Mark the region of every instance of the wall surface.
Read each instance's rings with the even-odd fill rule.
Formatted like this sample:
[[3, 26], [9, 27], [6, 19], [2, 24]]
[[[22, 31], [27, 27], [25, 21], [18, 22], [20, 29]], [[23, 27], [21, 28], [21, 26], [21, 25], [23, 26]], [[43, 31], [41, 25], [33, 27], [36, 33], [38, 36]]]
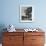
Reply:
[[[39, 25], [42, 27], [46, 28], [46, 7], [45, 3], [46, 5], [46, 0], [0, 0], [0, 8], [1, 6], [0, 13], [1, 11], [0, 18], [0, 25], [5, 26], [10, 25], [8, 24], [12, 24], [17, 28], [28, 28], [31, 27], [29, 28], [34, 27], [39, 27]], [[35, 21], [30, 23], [21, 23], [19, 19], [19, 14], [20, 16], [19, 11], [20, 10], [19, 7], [21, 5], [33, 5], [34, 7], [34, 13]]]

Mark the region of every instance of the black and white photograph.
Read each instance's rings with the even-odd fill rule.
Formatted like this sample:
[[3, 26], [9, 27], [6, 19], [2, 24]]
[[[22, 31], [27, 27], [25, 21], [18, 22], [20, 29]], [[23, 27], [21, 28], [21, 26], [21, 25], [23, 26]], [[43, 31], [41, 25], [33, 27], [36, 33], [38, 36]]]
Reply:
[[32, 5], [21, 5], [20, 8], [20, 22], [32, 22], [34, 17], [34, 10]]

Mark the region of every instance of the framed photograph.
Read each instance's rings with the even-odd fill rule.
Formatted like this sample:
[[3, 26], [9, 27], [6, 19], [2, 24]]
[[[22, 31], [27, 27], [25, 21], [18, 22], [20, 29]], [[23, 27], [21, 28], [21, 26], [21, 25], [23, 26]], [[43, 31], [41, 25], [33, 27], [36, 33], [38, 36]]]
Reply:
[[34, 21], [34, 7], [31, 5], [20, 5], [20, 22], [30, 22]]

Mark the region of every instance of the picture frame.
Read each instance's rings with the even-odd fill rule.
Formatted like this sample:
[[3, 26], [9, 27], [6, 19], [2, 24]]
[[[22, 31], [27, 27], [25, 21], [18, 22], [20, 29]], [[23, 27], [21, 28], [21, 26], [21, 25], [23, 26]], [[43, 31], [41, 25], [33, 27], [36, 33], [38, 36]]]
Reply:
[[34, 6], [30, 5], [20, 5], [20, 22], [33, 22], [34, 20]]

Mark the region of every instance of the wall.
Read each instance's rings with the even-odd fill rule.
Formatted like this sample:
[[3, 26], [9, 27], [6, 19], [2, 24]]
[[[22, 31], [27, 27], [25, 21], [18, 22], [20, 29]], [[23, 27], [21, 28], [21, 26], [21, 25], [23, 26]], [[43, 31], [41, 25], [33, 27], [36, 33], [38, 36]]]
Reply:
[[[45, 27], [46, 29], [46, 7], [45, 3], [46, 5], [46, 0], [0, 0], [1, 4], [0, 2], [1, 6], [1, 10], [0, 19], [0, 26], [2, 24], [6, 26], [10, 24], [12, 24], [17, 28], [25, 28], [34, 27], [38, 27], [40, 24], [41, 27]], [[19, 6], [23, 4], [24, 6], [25, 4], [28, 5], [33, 5], [34, 7], [34, 11], [35, 21], [31, 23], [21, 23], [19, 20], [19, 14], [20, 16], [19, 11]]]

